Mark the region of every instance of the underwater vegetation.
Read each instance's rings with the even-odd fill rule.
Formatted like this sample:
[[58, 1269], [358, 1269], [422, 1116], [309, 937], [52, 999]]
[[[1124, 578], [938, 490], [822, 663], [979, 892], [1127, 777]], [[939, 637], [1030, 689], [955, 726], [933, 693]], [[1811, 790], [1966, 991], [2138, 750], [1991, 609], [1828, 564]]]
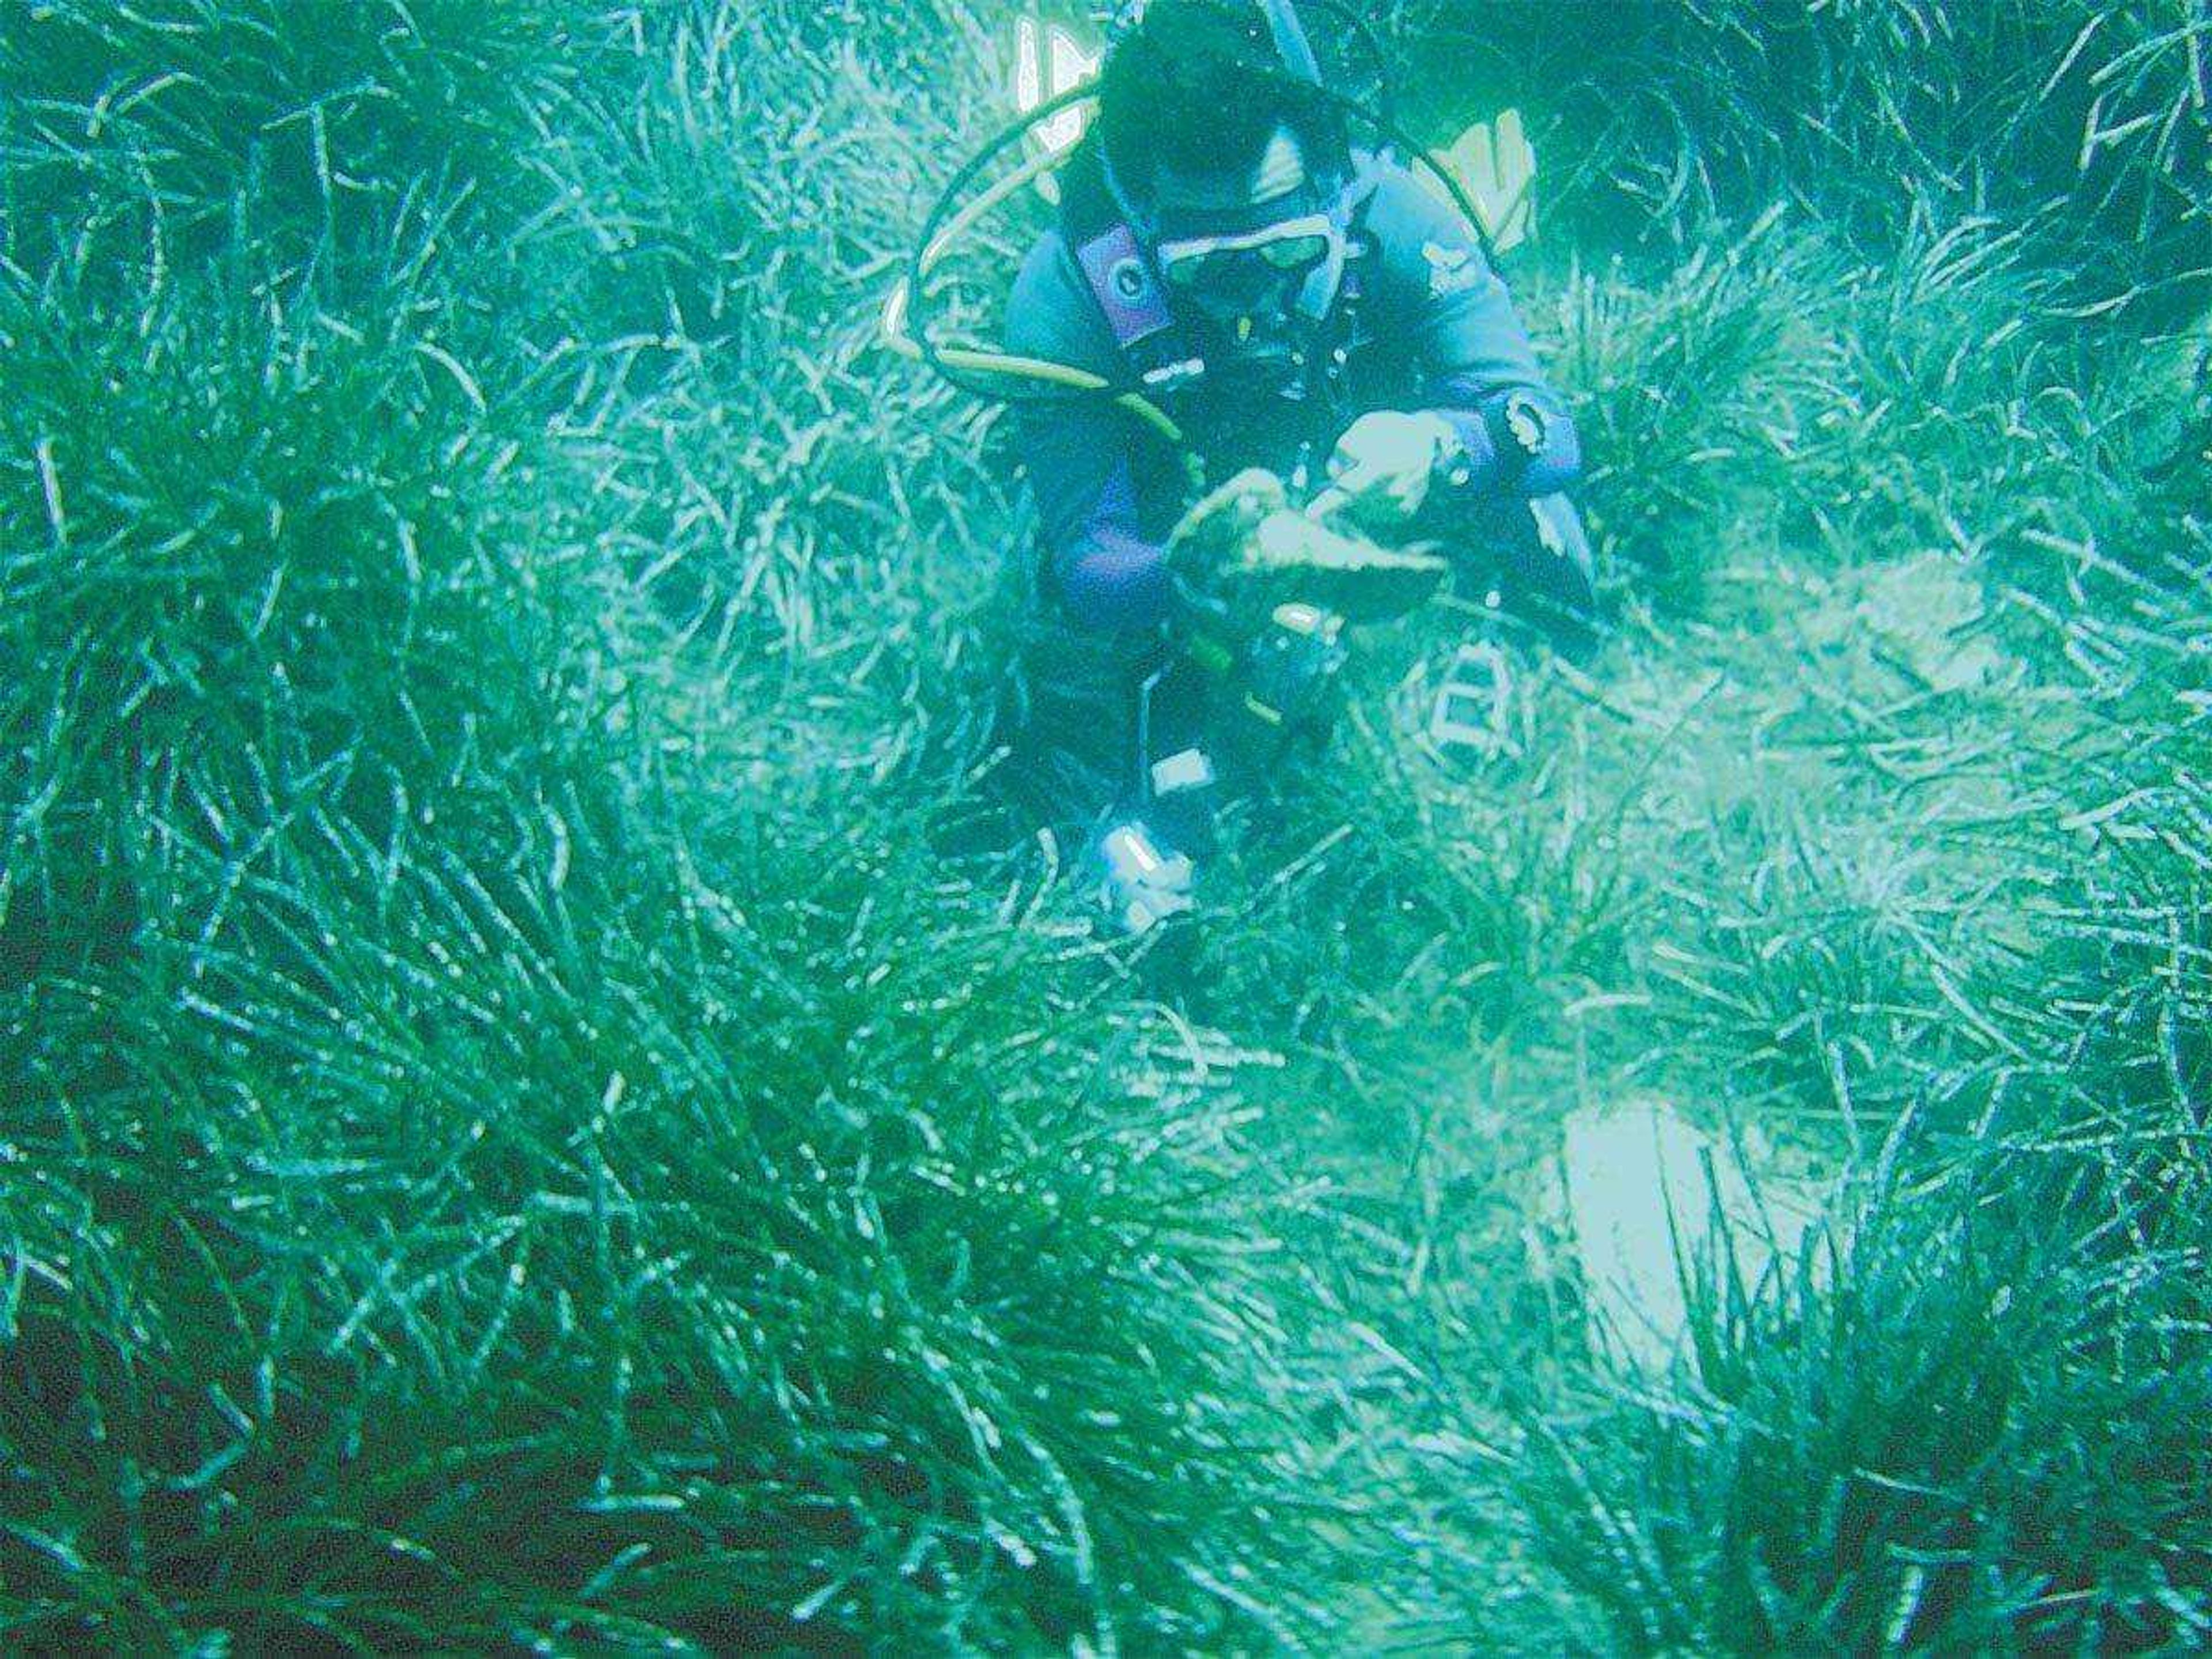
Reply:
[[[1224, 853], [1224, 900], [1170, 980], [1150, 947], [1097, 939], [996, 784], [1024, 524], [1002, 417], [880, 348], [882, 301], [957, 161], [1006, 120], [1016, 8], [984, 0], [38, 1], [0, 10], [0, 1646], [13, 1651], [1176, 1650], [2183, 1651], [2212, 1638], [2212, 19], [2196, 0], [1404, 0], [1370, 8], [1425, 140], [1516, 106], [1540, 160], [1538, 234], [1504, 269], [1584, 431], [1609, 625], [1589, 660], [1524, 663], [1510, 745], [1478, 763], [1425, 744], [1419, 712], [1466, 619], [1433, 608], [1378, 640], [1336, 749]], [[1656, 1096], [1826, 1203], [1767, 1268], [1686, 1273], [1690, 1351], [1670, 1370], [1609, 1358], [1554, 1188], [1570, 1114]], [[978, 228], [937, 301], [940, 326], [985, 333], [1043, 203], [1023, 196]]]

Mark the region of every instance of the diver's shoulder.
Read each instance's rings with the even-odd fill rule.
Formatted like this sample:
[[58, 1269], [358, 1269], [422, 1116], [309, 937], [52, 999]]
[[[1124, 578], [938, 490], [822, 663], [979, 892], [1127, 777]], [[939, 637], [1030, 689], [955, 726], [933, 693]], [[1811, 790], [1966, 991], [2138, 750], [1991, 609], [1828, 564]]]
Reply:
[[1041, 231], [1031, 243], [1018, 268], [1010, 295], [1010, 312], [1058, 310], [1085, 297], [1085, 290], [1076, 262], [1063, 233], [1055, 227]]
[[1017, 270], [1006, 306], [1008, 329], [1017, 333], [1062, 331], [1078, 317], [1085, 295], [1073, 255], [1062, 234], [1056, 228], [1045, 229], [1035, 238]]
[[1395, 155], [1374, 157], [1368, 167], [1370, 188], [1365, 210], [1365, 225], [1369, 234], [1385, 245], [1433, 240], [1455, 230], [1471, 238], [1473, 232], [1463, 214], [1438, 185]]
[[1112, 360], [1112, 343], [1063, 231], [1054, 227], [1041, 232], [1030, 246], [1015, 277], [1006, 305], [1006, 329], [1008, 343], [1017, 353], [1049, 357], [1085, 367]]

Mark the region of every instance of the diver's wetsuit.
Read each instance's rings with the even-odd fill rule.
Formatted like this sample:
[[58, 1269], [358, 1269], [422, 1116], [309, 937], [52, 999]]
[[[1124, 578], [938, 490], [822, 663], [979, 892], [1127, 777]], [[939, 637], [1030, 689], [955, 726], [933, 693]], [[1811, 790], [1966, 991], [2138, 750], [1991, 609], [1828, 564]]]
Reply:
[[[1291, 397], [1261, 375], [1239, 376], [1226, 357], [1170, 407], [1218, 483], [1243, 465], [1264, 465], [1290, 477], [1305, 460], [1313, 486], [1336, 439], [1358, 415], [1377, 410], [1433, 410], [1448, 416], [1462, 439], [1467, 483], [1436, 489], [1412, 536], [1494, 550], [1507, 590], [1575, 609], [1589, 605], [1589, 556], [1578, 526], [1552, 539], [1569, 543], [1566, 555], [1552, 554], [1537, 537], [1506, 533], [1505, 505], [1565, 491], [1579, 477], [1580, 448], [1572, 423], [1543, 374], [1507, 293], [1463, 217], [1403, 166], [1385, 161], [1352, 233], [1364, 242], [1358, 298], [1332, 325], [1346, 331], [1340, 383]], [[1172, 599], [1162, 547], [1188, 501], [1186, 477], [1169, 448], [1101, 398], [1025, 403], [1017, 430], [1039, 515], [1047, 583], [1078, 627], [1106, 630], [1148, 628], [1168, 617]], [[1059, 230], [1039, 239], [1014, 286], [1006, 326], [1010, 349], [1121, 379], [1123, 371], [1115, 339]], [[1550, 415], [1544, 453], [1528, 460], [1499, 428], [1505, 401], [1516, 390], [1528, 392]]]
[[[1408, 531], [1408, 539], [1434, 540], [1468, 570], [1478, 593], [1499, 593], [1506, 604], [1571, 617], [1587, 615], [1591, 601], [1589, 554], [1580, 521], [1563, 494], [1580, 476], [1579, 440], [1474, 230], [1455, 208], [1401, 164], [1370, 160], [1373, 188], [1351, 224], [1354, 278], [1304, 352], [1316, 368], [1298, 374], [1279, 353], [1272, 363], [1194, 336], [1209, 372], [1164, 402], [1219, 483], [1243, 466], [1264, 465], [1307, 491], [1318, 486], [1334, 442], [1355, 417], [1375, 410], [1436, 410], [1450, 421], [1463, 452]], [[1047, 746], [1091, 750], [1086, 771], [1118, 773], [1109, 794], [1126, 787], [1124, 718], [1131, 668], [1146, 661], [1176, 603], [1164, 545], [1191, 499], [1189, 477], [1170, 447], [1101, 397], [1036, 399], [1021, 404], [1015, 434], [1038, 516], [1044, 631], [1057, 635], [1028, 676], [1032, 715], [1054, 733]], [[1127, 380], [1115, 337], [1060, 229], [1036, 243], [1012, 290], [1006, 327], [1009, 349]], [[1548, 416], [1542, 451], [1530, 458], [1503, 426], [1506, 403], [1517, 392], [1536, 401]]]

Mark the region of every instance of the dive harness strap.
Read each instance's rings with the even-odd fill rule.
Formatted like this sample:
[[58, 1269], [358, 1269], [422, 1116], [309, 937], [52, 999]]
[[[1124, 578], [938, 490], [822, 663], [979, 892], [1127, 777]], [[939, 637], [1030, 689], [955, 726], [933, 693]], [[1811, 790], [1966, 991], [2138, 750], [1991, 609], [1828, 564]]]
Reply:
[[1163, 383], [1180, 383], [1186, 371], [1194, 374], [1197, 367], [1178, 350], [1180, 341], [1160, 283], [1152, 272], [1132, 227], [1118, 222], [1076, 247], [1076, 260], [1121, 353], [1148, 391], [1166, 389]]
[[1122, 208], [1108, 175], [1099, 143], [1094, 133], [1079, 144], [1061, 174], [1060, 228], [1090, 292], [1138, 385], [1147, 395], [1173, 391], [1200, 371], [1170, 311], [1166, 295], [1129, 216]]

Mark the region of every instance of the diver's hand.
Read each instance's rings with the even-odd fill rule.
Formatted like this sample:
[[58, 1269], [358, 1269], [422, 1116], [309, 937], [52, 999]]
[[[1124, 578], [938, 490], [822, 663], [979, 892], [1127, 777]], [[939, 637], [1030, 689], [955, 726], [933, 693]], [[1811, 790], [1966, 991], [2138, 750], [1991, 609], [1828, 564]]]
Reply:
[[1363, 528], [1382, 530], [1404, 526], [1420, 512], [1433, 483], [1459, 448], [1459, 437], [1449, 421], [1435, 412], [1370, 412], [1356, 420], [1340, 439], [1328, 465], [1329, 483], [1308, 509], [1313, 517], [1325, 521], [1340, 517]]
[[1240, 560], [1253, 533], [1267, 516], [1288, 507], [1286, 489], [1278, 476], [1255, 467], [1238, 473], [1191, 507], [1167, 539], [1170, 566], [1188, 580], [1206, 581]]

